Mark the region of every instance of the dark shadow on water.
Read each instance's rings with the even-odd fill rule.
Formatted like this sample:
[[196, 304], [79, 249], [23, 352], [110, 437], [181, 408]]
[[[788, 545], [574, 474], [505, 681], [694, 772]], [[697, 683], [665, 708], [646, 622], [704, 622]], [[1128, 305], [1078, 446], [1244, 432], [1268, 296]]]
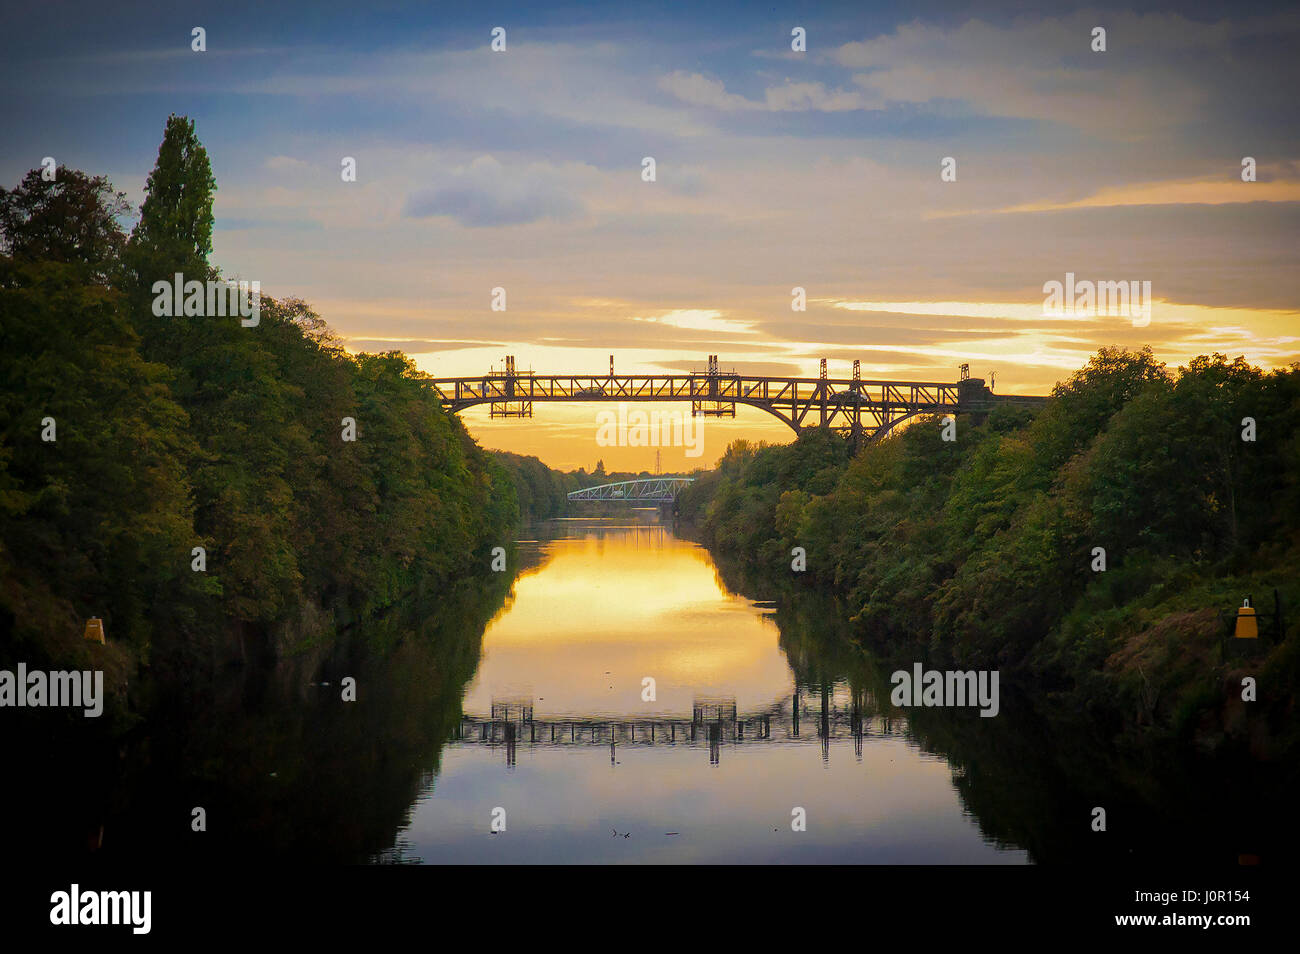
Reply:
[[[1263, 863], [1292, 857], [1298, 840], [1294, 809], [1295, 787], [1278, 768], [1247, 760], [1210, 759], [1179, 751], [1118, 752], [1081, 713], [1045, 711], [1032, 700], [1032, 687], [1000, 682], [1001, 710], [996, 717], [982, 719], [976, 709], [897, 707], [890, 705], [891, 673], [924, 659], [877, 659], [854, 638], [846, 621], [850, 614], [832, 597], [756, 577], [751, 571], [714, 554], [719, 580], [728, 591], [773, 604], [782, 647], [804, 692], [817, 693], [823, 685], [843, 685], [906, 724], [905, 735], [924, 751], [947, 760], [964, 808], [975, 818], [984, 837], [1000, 847], [1025, 848], [1035, 863], [1108, 866], [1188, 864], [1237, 866], [1242, 856], [1255, 856]], [[1093, 809], [1106, 809], [1106, 832], [1092, 830]]]
[[[209, 684], [160, 692], [144, 722], [118, 740], [63, 713], [14, 711], [18, 733], [6, 757], [23, 770], [0, 789], [10, 856], [243, 865], [254, 859], [301, 863], [429, 862], [398, 841], [419, 798], [436, 788], [446, 742], [462, 730], [462, 697], [479, 664], [484, 628], [512, 599], [514, 575], [493, 573], [343, 633], [330, 647], [266, 666], [227, 670]], [[724, 588], [769, 606], [797, 685], [795, 709], [809, 713], [801, 731], [815, 738], [829, 699], [849, 700], [836, 731], [873, 716], [924, 752], [946, 759], [962, 802], [988, 843], [1026, 850], [1036, 863], [1111, 865], [1188, 862], [1235, 865], [1241, 853], [1276, 859], [1296, 844], [1289, 787], [1261, 765], [1212, 763], [1172, 752], [1118, 753], [1079, 714], [1037, 710], [1026, 687], [1002, 681], [999, 716], [981, 719], [976, 709], [896, 708], [890, 704], [890, 673], [917, 660], [877, 659], [850, 634], [845, 609], [832, 598], [754, 578], [723, 560], [716, 569]], [[516, 553], [519, 576], [543, 571], [555, 542], [592, 533], [591, 521], [559, 521], [530, 531]], [[624, 523], [642, 534], [668, 533], [651, 518], [631, 515]], [[1106, 808], [1107, 832], [1091, 831], [1093, 807]], [[207, 832], [190, 830], [195, 806], [206, 811]], [[343, 679], [356, 680], [356, 702], [343, 702]], [[597, 532], [617, 532], [606, 519]]]
[[[249, 666], [222, 672], [208, 684], [160, 691], [147, 719], [122, 740], [104, 740], [92, 730], [54, 734], [31, 719], [23, 746], [33, 770], [20, 794], [9, 785], [4, 808], [19, 844], [10, 847], [42, 857], [95, 856], [109, 862], [170, 860], [184, 864], [246, 864], [254, 858], [307, 863], [362, 863], [380, 856], [400, 860], [393, 843], [421, 790], [438, 771], [444, 745], [460, 719], [462, 693], [478, 664], [485, 625], [506, 600], [511, 577], [498, 574], [469, 582], [341, 634], [327, 652], [308, 652], [266, 668]], [[205, 809], [207, 830], [196, 834], [191, 827], [194, 807]], [[356, 702], [343, 700], [343, 679], [355, 678]]]

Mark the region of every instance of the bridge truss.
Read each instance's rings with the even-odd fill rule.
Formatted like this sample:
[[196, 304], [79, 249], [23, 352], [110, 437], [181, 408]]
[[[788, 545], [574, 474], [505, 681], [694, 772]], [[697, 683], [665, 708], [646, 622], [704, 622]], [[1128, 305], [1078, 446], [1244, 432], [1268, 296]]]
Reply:
[[819, 378], [752, 375], [720, 371], [715, 354], [710, 356], [708, 371], [685, 374], [647, 375], [613, 374], [603, 375], [547, 375], [516, 371], [513, 358], [507, 360], [506, 370], [477, 377], [427, 378], [423, 382], [434, 391], [444, 408], [454, 413], [478, 405], [489, 404], [492, 417], [531, 417], [536, 402], [691, 402], [693, 416], [734, 416], [737, 403], [755, 407], [777, 417], [797, 433], [810, 426], [829, 427], [855, 435], [882, 436], [903, 420], [919, 414], [942, 414], [986, 411], [998, 403], [1040, 404], [1045, 398], [993, 395], [981, 379], [969, 378], [965, 365], [959, 382], [903, 382], [860, 379], [860, 363], [855, 360], [852, 378], [828, 378], [824, 358]]
[[568, 493], [566, 498], [571, 501], [628, 501], [671, 502], [687, 486], [693, 482], [694, 478], [671, 477], [657, 477], [618, 482], [590, 487]]

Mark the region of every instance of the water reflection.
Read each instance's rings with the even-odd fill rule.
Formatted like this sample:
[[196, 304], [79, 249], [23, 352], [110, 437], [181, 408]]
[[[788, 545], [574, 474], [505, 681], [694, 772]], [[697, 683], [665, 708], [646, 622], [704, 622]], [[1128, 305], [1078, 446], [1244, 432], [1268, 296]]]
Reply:
[[874, 714], [874, 701], [843, 686], [824, 685], [811, 699], [796, 688], [794, 694], [761, 711], [740, 712], [734, 699], [695, 700], [690, 718], [610, 718], [572, 716], [555, 719], [537, 719], [533, 699], [493, 700], [489, 717], [463, 715], [453, 741], [505, 749], [505, 765], [514, 766], [519, 743], [535, 746], [609, 745], [612, 760], [619, 745], [661, 745], [708, 746], [711, 765], [719, 763], [723, 744], [791, 743], [820, 744], [823, 760], [828, 760], [832, 740], [852, 739], [855, 756], [860, 760], [865, 739], [905, 736], [898, 721]]
[[[727, 587], [707, 552], [654, 523], [577, 520], [553, 523], [521, 558], [531, 569], [517, 581], [508, 608], [494, 618], [483, 637], [483, 654], [440, 769], [400, 836], [403, 858], [429, 861], [866, 862], [1025, 861], [1025, 853], [993, 844], [965, 810], [947, 766], [906, 735], [906, 722], [881, 704], [883, 684], [833, 619], [823, 621], [820, 632], [787, 634], [770, 604], [743, 598]], [[490, 831], [493, 810], [504, 809], [508, 828], [498, 835]], [[808, 817], [807, 830], [791, 830], [794, 812]]]
[[[1034, 863], [1102, 866], [1113, 871], [1135, 865], [1180, 863], [1236, 866], [1241, 855], [1289, 857], [1300, 839], [1294, 805], [1295, 784], [1284, 768], [1249, 759], [1224, 760], [1190, 757], [1185, 746], [1174, 744], [1125, 749], [1114, 744], [1115, 726], [1098, 722], [1096, 714], [1067, 705], [1037, 681], [1021, 686], [1026, 674], [1002, 672], [1002, 708], [997, 718], [984, 719], [967, 709], [913, 708], [898, 724], [915, 746], [946, 761], [963, 807], [989, 842], [1003, 848], [1022, 848]], [[722, 586], [740, 593], [780, 593], [775, 617], [782, 634], [782, 647], [801, 685], [842, 679], [887, 700], [889, 692], [888, 673], [925, 658], [922, 646], [887, 660], [871, 655], [847, 627], [848, 610], [827, 596], [756, 576], [745, 567], [721, 561], [717, 567]], [[1108, 829], [1102, 837], [1088, 824], [1095, 806], [1106, 807]]]
[[[252, 858], [317, 863], [360, 863], [390, 849], [413, 803], [436, 779], [444, 745], [460, 717], [460, 695], [478, 663], [483, 629], [505, 599], [509, 581], [496, 574], [419, 600], [273, 666], [226, 669], [182, 685], [160, 685], [148, 716], [123, 738], [107, 739], [92, 725], [59, 731], [54, 710], [31, 710], [25, 730], [13, 739], [17, 756], [32, 768], [29, 785], [0, 787], [0, 810], [27, 823], [11, 826], [14, 857], [27, 853], [65, 857], [90, 852], [109, 862], [155, 862], [162, 857], [194, 863], [245, 864]], [[339, 685], [345, 676], [356, 679], [357, 702], [343, 702]], [[205, 809], [208, 831], [191, 831], [192, 808]]]
[[[274, 667], [220, 672], [204, 682], [161, 690], [146, 717], [127, 737], [107, 741], [79, 722], [70, 729], [50, 710], [23, 710], [11, 757], [31, 769], [25, 787], [0, 787], [13, 852], [66, 855], [89, 852], [117, 860], [246, 864], [251, 858], [305, 862], [781, 862], [956, 863], [1223, 861], [1296, 841], [1288, 794], [1253, 763], [1226, 772], [1117, 753], [1083, 714], [1027, 705], [1007, 678], [998, 719], [981, 719], [974, 710], [893, 710], [887, 673], [912, 659], [879, 662], [847, 631], [847, 612], [830, 598], [749, 577], [664, 528], [653, 512], [614, 519], [558, 521], [537, 529], [518, 545], [514, 581], [499, 574], [419, 600]], [[1109, 831], [1098, 839], [1087, 824], [1093, 805], [1107, 806]], [[357, 679], [358, 701], [342, 703], [338, 683], [347, 675]], [[206, 808], [209, 832], [190, 831], [192, 807]], [[495, 809], [505, 811], [506, 831], [490, 830]], [[806, 832], [790, 827], [797, 808], [807, 816]]]

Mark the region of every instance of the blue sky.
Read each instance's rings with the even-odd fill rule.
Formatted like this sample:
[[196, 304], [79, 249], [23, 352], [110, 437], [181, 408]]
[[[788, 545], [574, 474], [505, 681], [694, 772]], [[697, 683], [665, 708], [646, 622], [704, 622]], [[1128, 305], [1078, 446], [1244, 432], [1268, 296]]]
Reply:
[[[53, 4], [0, 12], [0, 182], [12, 184], [44, 157], [109, 177], [138, 204], [169, 112], [194, 117], [218, 178], [214, 259], [228, 274], [260, 280], [267, 293], [305, 297], [357, 350], [402, 347], [433, 373], [477, 373], [508, 352], [536, 370], [601, 371], [613, 351], [623, 371], [697, 368], [711, 352], [736, 367], [811, 374], [823, 355], [838, 375], [859, 355], [867, 376], [950, 380], [962, 359], [1006, 389], [1041, 393], [1103, 344], [1152, 344], [1171, 365], [1214, 349], [1273, 366], [1298, 359], [1300, 184], [1295, 61], [1300, 19], [1293, 5], [1129, 4], [710, 4], [524, 5], [304, 4]], [[485, 443], [539, 454], [553, 463], [639, 466], [633, 451], [597, 454], [593, 408], [550, 408], [522, 435], [517, 424], [466, 418]], [[1147, 327], [1104, 316], [1066, 322], [1035, 317], [1043, 283], [1070, 272], [1100, 280], [1150, 280], [1157, 306]], [[736, 435], [785, 440], [778, 424], [743, 415], [710, 438], [710, 460]], [[358, 182], [340, 181], [341, 157], [357, 158]], [[1257, 159], [1258, 182], [1240, 182], [1241, 157]], [[507, 288], [508, 311], [489, 311], [489, 290]], [[942, 157], [957, 158], [957, 182], [940, 182]], [[807, 288], [808, 312], [790, 311], [794, 285]], [[507, 52], [489, 51], [492, 27], [507, 29]], [[191, 27], [207, 29], [207, 52], [190, 50]], [[807, 53], [789, 49], [794, 25], [807, 30]], [[1093, 26], [1107, 29], [1107, 52], [1089, 49]], [[657, 181], [641, 181], [642, 157], [656, 158]]]

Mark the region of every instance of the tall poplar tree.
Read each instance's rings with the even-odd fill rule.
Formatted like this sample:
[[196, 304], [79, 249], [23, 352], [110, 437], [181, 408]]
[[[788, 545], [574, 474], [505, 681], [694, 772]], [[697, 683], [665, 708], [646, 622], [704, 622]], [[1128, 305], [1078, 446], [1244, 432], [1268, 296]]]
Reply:
[[212, 250], [213, 200], [216, 185], [207, 153], [197, 137], [194, 120], [172, 114], [168, 119], [155, 166], [145, 185], [146, 198], [141, 208], [141, 218], [132, 234], [132, 243], [139, 251], [149, 253], [150, 264], [172, 264], [178, 269], [206, 264]]

